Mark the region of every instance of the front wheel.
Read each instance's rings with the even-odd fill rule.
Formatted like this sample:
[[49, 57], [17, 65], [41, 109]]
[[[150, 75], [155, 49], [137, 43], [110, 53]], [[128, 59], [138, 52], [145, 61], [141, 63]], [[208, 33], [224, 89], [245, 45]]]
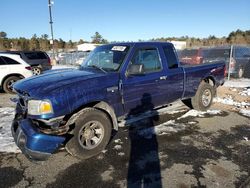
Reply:
[[86, 159], [98, 154], [99, 153], [105, 148], [109, 141], [111, 136], [111, 123], [109, 117], [103, 112], [97, 109], [93, 108], [86, 108], [76, 120], [75, 123], [75, 128], [73, 131], [73, 136], [66, 145], [66, 150], [71, 154], [81, 159]]
[[195, 96], [191, 98], [191, 102], [192, 106], [195, 110], [205, 111], [208, 110], [212, 103], [214, 95], [215, 95], [215, 91], [214, 87], [210, 85], [211, 84], [205, 82], [201, 82], [200, 86], [199, 86]]

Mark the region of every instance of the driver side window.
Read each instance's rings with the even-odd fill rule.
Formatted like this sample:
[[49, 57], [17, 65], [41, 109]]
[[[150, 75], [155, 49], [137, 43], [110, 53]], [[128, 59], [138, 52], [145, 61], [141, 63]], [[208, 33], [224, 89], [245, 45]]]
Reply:
[[131, 64], [140, 65], [142, 65], [143, 71], [143, 73], [147, 73], [160, 71], [162, 68], [162, 67], [159, 56], [158, 51], [156, 48], [144, 48], [136, 51], [131, 61]]

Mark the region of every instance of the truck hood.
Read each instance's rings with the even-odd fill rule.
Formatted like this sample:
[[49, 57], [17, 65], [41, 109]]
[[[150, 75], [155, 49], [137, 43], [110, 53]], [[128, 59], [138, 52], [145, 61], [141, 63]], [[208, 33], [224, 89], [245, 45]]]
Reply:
[[[31, 96], [36, 96], [44, 94], [50, 92], [59, 88], [67, 85], [71, 85], [77, 87], [83, 87], [83, 82], [83, 81], [94, 78], [107, 76], [109, 74], [107, 74], [100, 72], [93, 72], [89, 70], [67, 69], [63, 69], [61, 70], [56, 70], [48, 71], [42, 75], [29, 77], [31, 78], [21, 80], [15, 83], [13, 87], [19, 93], [23, 94], [27, 94]], [[85, 85], [87, 83], [85, 82], [84, 82]]]

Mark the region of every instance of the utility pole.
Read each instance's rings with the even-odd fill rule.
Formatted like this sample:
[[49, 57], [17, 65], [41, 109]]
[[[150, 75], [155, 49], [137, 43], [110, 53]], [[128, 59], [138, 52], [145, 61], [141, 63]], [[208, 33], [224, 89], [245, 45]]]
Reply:
[[51, 0], [48, 0], [49, 14], [49, 19], [51, 34], [51, 39], [50, 43], [52, 46], [53, 60], [55, 60], [55, 56], [54, 45], [54, 41], [53, 28], [52, 13], [51, 7], [52, 5]]

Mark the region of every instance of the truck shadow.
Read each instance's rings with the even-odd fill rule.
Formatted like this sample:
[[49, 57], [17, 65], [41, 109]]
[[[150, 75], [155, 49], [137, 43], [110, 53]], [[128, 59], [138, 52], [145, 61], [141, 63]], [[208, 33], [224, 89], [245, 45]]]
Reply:
[[[159, 120], [159, 115], [157, 114], [154, 116], [146, 119], [147, 122], [141, 125], [137, 122], [130, 124], [129, 130], [129, 134], [131, 145], [128, 169], [127, 180], [127, 187], [162, 187], [161, 176], [160, 162], [158, 152], [158, 144], [156, 135], [153, 128], [154, 124]], [[154, 109], [154, 105], [152, 103], [152, 99], [150, 94], [144, 93], [141, 100], [141, 104], [132, 109], [128, 115], [128, 117], [135, 116], [143, 112], [147, 111], [151, 111]], [[150, 127], [152, 131], [149, 138], [139, 135], [137, 131], [143, 131], [143, 129], [146, 129]]]

